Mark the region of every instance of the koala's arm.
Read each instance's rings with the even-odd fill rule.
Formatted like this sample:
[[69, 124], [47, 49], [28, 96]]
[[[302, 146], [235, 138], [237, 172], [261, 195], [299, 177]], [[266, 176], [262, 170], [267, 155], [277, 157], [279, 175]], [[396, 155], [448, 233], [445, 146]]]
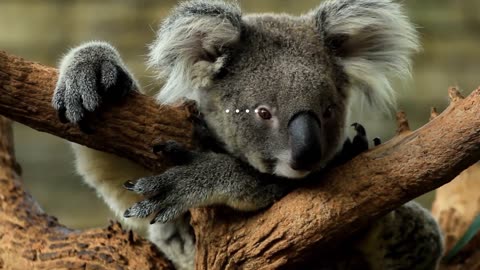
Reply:
[[[65, 55], [60, 64], [59, 77], [52, 102], [59, 115], [60, 120], [77, 124], [84, 132], [92, 132], [86, 119], [93, 115], [107, 103], [123, 98], [129, 92], [139, 88], [135, 80], [123, 63], [117, 51], [110, 45], [104, 42], [90, 42], [73, 49]], [[127, 160], [114, 155], [98, 151], [76, 144], [72, 144], [76, 160], [75, 165], [80, 175], [82, 175], [87, 184], [94, 188], [102, 198], [118, 217], [123, 217], [123, 212], [132, 204], [141, 198], [137, 195], [127, 191], [122, 187], [123, 183], [129, 179], [142, 177], [151, 174], [149, 171]], [[131, 219], [126, 222], [129, 226], [136, 227], [147, 225], [144, 221]]]
[[163, 151], [168, 156], [174, 155], [174, 160], [183, 163], [169, 169], [162, 174], [141, 178], [136, 181], [130, 181], [125, 184], [126, 188], [147, 198], [137, 203], [125, 212], [125, 217], [145, 218], [154, 214], [152, 223], [159, 222], [164, 223], [173, 220], [183, 214], [191, 208], [212, 205], [225, 205], [241, 211], [251, 211], [265, 208], [285, 195], [291, 188], [289, 180], [275, 177], [271, 175], [263, 174], [229, 154], [210, 152], [199, 152], [187, 151], [175, 142], [168, 142]]
[[431, 214], [416, 202], [411, 201], [391, 212], [373, 223], [363, 238], [358, 242], [358, 247], [368, 260], [372, 270], [380, 269], [399, 270], [408, 270], [412, 269], [425, 270], [433, 270], [437, 269], [444, 250], [443, 245], [443, 240], [440, 228]]
[[[144, 218], [155, 214], [152, 224], [158, 221], [164, 223], [174, 219], [184, 213], [190, 208], [213, 205], [226, 205], [232, 208], [243, 211], [252, 211], [264, 208], [272, 204], [293, 189], [294, 185], [291, 180], [267, 174], [262, 173], [231, 155], [221, 152], [197, 152], [187, 150], [173, 140], [164, 144], [154, 147], [154, 151], [160, 151], [178, 165], [159, 175], [148, 176], [135, 181], [130, 181], [125, 184], [126, 188], [147, 198], [136, 204], [125, 212], [125, 217], [131, 217]], [[329, 167], [336, 166], [345, 162], [362, 152], [368, 150], [368, 143], [365, 130], [360, 124], [354, 124], [357, 133], [352, 142], [348, 139], [339, 155], [330, 163]], [[197, 135], [202, 141], [207, 141], [209, 145], [221, 147], [212, 142], [208, 129], [200, 120], [196, 125]]]

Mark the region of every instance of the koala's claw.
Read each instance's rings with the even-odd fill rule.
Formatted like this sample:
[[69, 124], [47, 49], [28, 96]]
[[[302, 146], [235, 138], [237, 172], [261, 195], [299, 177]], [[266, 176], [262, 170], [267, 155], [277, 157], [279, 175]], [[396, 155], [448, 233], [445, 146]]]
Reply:
[[130, 191], [134, 191], [135, 183], [136, 182], [134, 182], [130, 180], [126, 182], [123, 185], [124, 188]]
[[126, 210], [124, 214], [124, 218], [129, 218], [133, 217], [138, 218], [145, 218], [150, 216], [154, 213], [154, 217], [150, 222], [151, 224], [159, 222], [164, 223], [168, 222], [176, 218], [188, 210], [177, 196], [173, 194], [160, 194], [160, 195], [141, 201]]
[[129, 208], [124, 212], [124, 217], [127, 218], [135, 217], [138, 218], [145, 218], [149, 216], [154, 212], [157, 211], [158, 205], [158, 203], [153, 199], [146, 199], [148, 200], [141, 201]]
[[193, 152], [188, 150], [184, 146], [177, 142], [172, 140], [170, 140], [163, 143], [160, 143], [153, 145], [152, 149], [155, 154], [159, 153], [160, 152], [164, 154], [167, 158], [173, 162], [178, 165], [185, 164], [191, 161], [193, 157]]
[[362, 124], [356, 123], [354, 123], [350, 126], [354, 127], [355, 131], [357, 132], [357, 136], [366, 136], [366, 131]]
[[188, 188], [190, 179], [188, 176], [184, 175], [184, 170], [180, 167], [174, 167], [161, 174], [152, 176], [144, 177], [136, 181], [128, 181], [123, 185], [127, 189], [145, 197], [145, 199], [137, 203], [128, 209], [124, 214], [125, 217], [130, 217], [145, 218], [155, 214], [155, 216], [152, 222], [167, 222], [176, 218], [187, 211], [193, 205], [203, 200], [202, 193], [197, 193]]
[[365, 128], [361, 125], [357, 123], [352, 124], [357, 134], [354, 137], [352, 141], [351, 147], [353, 147], [349, 150], [351, 151], [350, 157], [352, 158], [369, 149], [368, 141]]
[[163, 177], [166, 179], [162, 179], [162, 174], [156, 176], [140, 178], [139, 180], [135, 181], [128, 181], [123, 184], [124, 188], [146, 197], [151, 197], [162, 193], [166, 193], [171, 191], [174, 187], [172, 181], [169, 181], [169, 177]]
[[330, 164], [330, 167], [334, 167], [343, 164], [352, 159], [363, 152], [368, 151], [369, 147], [368, 141], [365, 128], [361, 124], [355, 123], [350, 126], [354, 127], [356, 134], [352, 140], [348, 139], [344, 143], [342, 150], [341, 150]]

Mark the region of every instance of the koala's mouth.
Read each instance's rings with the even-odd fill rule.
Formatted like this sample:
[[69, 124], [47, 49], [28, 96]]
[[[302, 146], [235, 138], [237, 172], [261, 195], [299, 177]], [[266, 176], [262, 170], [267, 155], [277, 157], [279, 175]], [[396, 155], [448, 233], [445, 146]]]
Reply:
[[[272, 171], [271, 172], [275, 175], [292, 179], [298, 179], [303, 178], [310, 174], [315, 169], [309, 170], [296, 170], [292, 168], [291, 159], [291, 151], [287, 150], [277, 155], [274, 163], [272, 167]], [[315, 168], [317, 167], [316, 165]]]
[[303, 178], [307, 176], [313, 172], [317, 172], [322, 170], [326, 168], [335, 155], [336, 152], [328, 152], [322, 155], [325, 157], [321, 159], [316, 163], [307, 169], [303, 170], [294, 169], [294, 166], [292, 166], [290, 150], [285, 150], [276, 156], [275, 164], [272, 168], [271, 174], [283, 177], [294, 179], [298, 179]]
[[312, 172], [322, 167], [323, 162], [315, 166], [310, 170], [297, 170], [292, 168], [291, 158], [290, 157], [291, 155], [289, 149], [272, 158], [262, 158], [254, 163], [250, 162], [250, 164], [258, 170], [263, 173], [271, 174], [282, 177], [292, 179], [299, 179], [303, 178], [307, 176]]
[[[305, 171], [295, 170], [291, 167], [290, 162], [284, 159], [282, 154], [278, 157], [274, 158], [262, 158], [260, 164], [257, 163], [254, 167], [263, 173], [271, 174], [282, 177], [293, 179], [297, 179], [302, 178], [308, 175], [312, 171]], [[251, 164], [254, 165], [256, 164]]]
[[310, 171], [304, 171], [296, 170], [292, 169], [288, 162], [286, 163], [279, 161], [276, 165], [273, 171], [274, 174], [278, 176], [294, 179], [304, 178], [305, 177], [312, 172]]

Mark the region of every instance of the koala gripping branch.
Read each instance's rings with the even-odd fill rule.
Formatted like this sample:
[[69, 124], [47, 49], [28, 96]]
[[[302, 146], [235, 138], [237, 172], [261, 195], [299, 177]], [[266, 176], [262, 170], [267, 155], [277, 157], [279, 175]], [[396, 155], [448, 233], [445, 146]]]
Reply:
[[[412, 132], [402, 125], [397, 136], [388, 142], [363, 154], [346, 164], [322, 176], [315, 185], [294, 191], [267, 210], [256, 215], [236, 214], [221, 209], [207, 208], [192, 210], [192, 220], [197, 240], [197, 269], [259, 268], [266, 269], [290, 267], [307, 262], [315, 263], [316, 258], [310, 255], [318, 251], [324, 254], [337, 242], [346, 238], [369, 221], [422, 194], [441, 186], [449, 181], [480, 158], [480, 88], [463, 100], [455, 89], [450, 89], [452, 103], [444, 112], [419, 130]], [[152, 154], [150, 148], [153, 142], [171, 139], [193, 146], [192, 124], [188, 121], [190, 110], [184, 107], [172, 108], [160, 107], [150, 98], [138, 95], [102, 114], [93, 127], [96, 131], [94, 135], [83, 135], [76, 127], [60, 123], [50, 105], [51, 98], [57, 76], [56, 70], [23, 60], [0, 52], [0, 114], [36, 129], [100, 150], [126, 157], [150, 169], [157, 170], [164, 167], [163, 160]], [[39, 234], [34, 237], [40, 243], [49, 243], [52, 250], [57, 245], [49, 242], [53, 238], [75, 236], [68, 241], [60, 242], [61, 253], [55, 253], [58, 258], [67, 257], [84, 243], [90, 243], [92, 237], [101, 237], [125, 239], [118, 227], [114, 226], [108, 237], [100, 232], [71, 232], [57, 224], [52, 218], [40, 213], [30, 198], [23, 192], [15, 174], [1, 177], [2, 193], [1, 200], [2, 222], [12, 224], [8, 228], [2, 225], [0, 235], [9, 235], [6, 231], [11, 229], [12, 237], [0, 237], [2, 246], [17, 246], [16, 234], [26, 238], [26, 230], [46, 231], [45, 226], [53, 222], [55, 228], [48, 234]], [[42, 260], [50, 255], [21, 251], [11, 255], [21, 259]], [[23, 216], [16, 216], [14, 211], [25, 213], [37, 213], [36, 222], [19, 221]], [[14, 202], [4, 198], [17, 198], [19, 193], [27, 201], [13, 205], [15, 210], [7, 210]], [[123, 255], [130, 247], [122, 246], [110, 251]], [[103, 253], [87, 247], [91, 256], [99, 256]], [[143, 257], [156, 255], [150, 251], [144, 254], [129, 255]], [[0, 265], [7, 265], [0, 252]], [[160, 259], [150, 258], [150, 262]]]

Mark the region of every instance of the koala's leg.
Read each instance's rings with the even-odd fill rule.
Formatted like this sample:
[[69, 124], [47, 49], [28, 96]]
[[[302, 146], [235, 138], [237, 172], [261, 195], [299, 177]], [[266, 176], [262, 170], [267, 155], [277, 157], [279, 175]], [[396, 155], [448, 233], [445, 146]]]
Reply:
[[88, 148], [87, 147], [71, 143], [76, 159], [76, 168], [78, 172], [83, 178], [86, 183], [95, 190], [98, 194], [107, 204], [117, 217], [120, 217], [124, 223], [133, 228], [138, 229], [146, 229], [147, 223], [140, 220], [130, 219], [123, 219], [123, 212], [133, 203], [139, 201], [141, 197], [126, 190], [122, 186], [125, 181], [137, 177], [151, 175], [151, 172], [130, 161], [111, 154]]
[[195, 251], [195, 239], [193, 229], [190, 225], [190, 215], [187, 213], [178, 218], [177, 219], [167, 223], [154, 223], [148, 227], [148, 239], [161, 248], [162, 252], [174, 263], [176, 269], [183, 270], [189, 270], [194, 269]]
[[443, 239], [438, 224], [427, 210], [414, 201], [411, 201], [378, 220], [369, 230], [367, 234], [359, 243], [358, 247], [368, 260], [372, 270], [380, 269], [395, 270], [436, 270], [443, 252]]

